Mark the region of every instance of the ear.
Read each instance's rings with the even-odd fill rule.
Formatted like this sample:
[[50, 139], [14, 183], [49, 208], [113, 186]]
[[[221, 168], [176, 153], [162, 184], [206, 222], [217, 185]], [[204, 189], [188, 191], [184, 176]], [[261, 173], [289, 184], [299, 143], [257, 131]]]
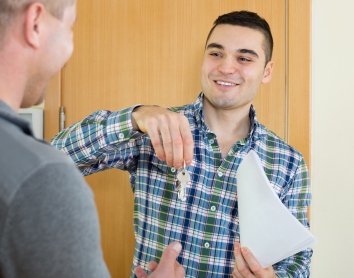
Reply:
[[43, 31], [42, 28], [45, 17], [45, 15], [46, 11], [42, 3], [37, 2], [33, 2], [35, 3], [30, 4], [28, 8], [26, 9], [25, 14], [25, 38], [28, 44], [34, 48], [38, 48], [40, 45], [40, 37]]
[[265, 84], [270, 82], [272, 77], [273, 67], [274, 64], [273, 61], [269, 61], [266, 66], [264, 71], [263, 80], [262, 78], [262, 83]]

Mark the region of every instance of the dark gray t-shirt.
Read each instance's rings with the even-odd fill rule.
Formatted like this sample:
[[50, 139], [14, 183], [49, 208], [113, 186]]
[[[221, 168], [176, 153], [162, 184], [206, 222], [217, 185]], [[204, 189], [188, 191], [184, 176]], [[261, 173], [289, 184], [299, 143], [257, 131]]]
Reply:
[[99, 222], [92, 192], [70, 159], [46, 143], [35, 139], [28, 123], [21, 118], [4, 103], [0, 100], [0, 277], [76, 277], [96, 277], [102, 278], [110, 276], [103, 259], [100, 241]]

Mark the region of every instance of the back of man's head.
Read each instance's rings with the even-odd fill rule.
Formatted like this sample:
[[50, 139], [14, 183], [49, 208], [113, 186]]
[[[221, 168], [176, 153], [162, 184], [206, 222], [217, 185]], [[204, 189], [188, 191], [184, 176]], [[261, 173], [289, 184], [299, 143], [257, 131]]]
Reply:
[[77, 0], [36, 0], [38, 1], [30, 0], [0, 0], [0, 49], [3, 42], [3, 38], [4, 38], [8, 28], [10, 28], [15, 20], [19, 14], [25, 11], [28, 6], [32, 3], [37, 2], [42, 3], [46, 10], [59, 19], [62, 19], [64, 12], [66, 6], [73, 5]]
[[271, 32], [269, 25], [266, 20], [261, 17], [257, 14], [253, 12], [247, 11], [235, 11], [220, 16], [216, 19], [213, 26], [208, 35], [206, 42], [207, 43], [212, 33], [216, 26], [223, 24], [246, 27], [256, 30], [262, 33], [264, 37], [263, 48], [265, 52], [266, 58], [266, 63], [270, 61], [272, 57], [273, 47], [273, 40]]

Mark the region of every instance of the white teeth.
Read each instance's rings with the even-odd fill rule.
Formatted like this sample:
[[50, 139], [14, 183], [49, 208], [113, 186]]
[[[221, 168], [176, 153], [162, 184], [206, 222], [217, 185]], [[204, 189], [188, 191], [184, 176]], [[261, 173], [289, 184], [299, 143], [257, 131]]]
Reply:
[[234, 86], [237, 84], [225, 82], [220, 81], [216, 81], [217, 84], [225, 86]]

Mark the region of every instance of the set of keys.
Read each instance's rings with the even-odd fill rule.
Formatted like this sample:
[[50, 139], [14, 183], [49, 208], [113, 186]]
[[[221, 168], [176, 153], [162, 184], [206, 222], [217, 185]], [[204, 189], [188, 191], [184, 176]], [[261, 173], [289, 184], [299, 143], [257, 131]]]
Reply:
[[182, 201], [186, 201], [186, 185], [190, 180], [190, 176], [189, 172], [185, 169], [185, 163], [184, 166], [182, 170], [177, 174], [177, 179], [179, 183], [176, 189], [178, 194], [178, 199], [180, 199]]

